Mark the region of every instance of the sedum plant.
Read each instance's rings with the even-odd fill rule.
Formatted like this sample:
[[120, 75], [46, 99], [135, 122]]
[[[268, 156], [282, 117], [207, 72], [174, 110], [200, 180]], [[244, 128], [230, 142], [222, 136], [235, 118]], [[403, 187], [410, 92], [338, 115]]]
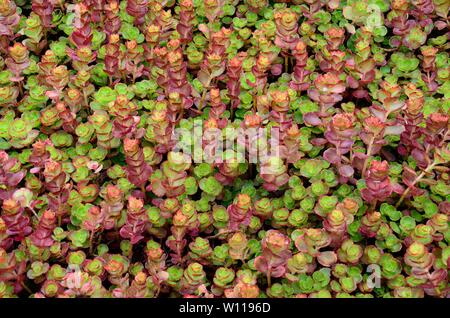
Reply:
[[0, 0], [0, 298], [21, 297], [46, 298], [156, 298], [160, 297], [251, 298], [449, 298], [448, 271], [450, 264], [450, 141], [449, 127], [450, 109], [449, 6], [446, 0], [335, 0], [331, 1], [265, 0], [34, 0], [28, 1]]

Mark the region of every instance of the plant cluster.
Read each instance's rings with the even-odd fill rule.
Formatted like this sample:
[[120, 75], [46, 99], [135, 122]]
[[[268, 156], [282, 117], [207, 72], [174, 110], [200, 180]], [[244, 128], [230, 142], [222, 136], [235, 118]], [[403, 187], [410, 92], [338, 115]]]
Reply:
[[[449, 0], [0, 0], [0, 297], [109, 297], [126, 298], [149, 297], [339, 297], [449, 297], [448, 272], [450, 265], [450, 171], [449, 167], [450, 61]], [[269, 149], [268, 140], [259, 135], [248, 139], [231, 136], [235, 142], [223, 152], [221, 160], [195, 162], [191, 154], [175, 151], [176, 142], [192, 145], [194, 132], [173, 140], [173, 133], [178, 127], [193, 132], [199, 118], [203, 126], [223, 133], [228, 128], [278, 128], [279, 156], [261, 156], [257, 163], [247, 160], [254, 148]], [[201, 157], [211, 155], [217, 147], [217, 138], [203, 133], [200, 144]]]

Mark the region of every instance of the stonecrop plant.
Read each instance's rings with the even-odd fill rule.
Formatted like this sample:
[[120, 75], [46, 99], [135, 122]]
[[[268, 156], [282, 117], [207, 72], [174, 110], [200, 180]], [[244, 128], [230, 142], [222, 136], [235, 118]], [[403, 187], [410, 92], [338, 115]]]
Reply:
[[449, 296], [448, 273], [450, 266], [450, 133], [450, 1], [441, 0], [0, 0], [0, 297], [65, 298], [70, 297], [117, 298], [198, 297], [215, 298], [416, 298]]

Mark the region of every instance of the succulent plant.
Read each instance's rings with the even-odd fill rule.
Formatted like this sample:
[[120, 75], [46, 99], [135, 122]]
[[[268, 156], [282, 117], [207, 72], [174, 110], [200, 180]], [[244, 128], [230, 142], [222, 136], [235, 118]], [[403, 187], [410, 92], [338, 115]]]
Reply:
[[448, 56], [448, 0], [257, 1], [193, 0], [167, 1], [133, 0], [24, 1], [0, 0], [0, 297], [64, 298], [68, 297], [143, 298], [174, 297], [329, 298], [370, 297], [401, 298], [448, 297], [449, 239], [449, 116], [450, 60]]

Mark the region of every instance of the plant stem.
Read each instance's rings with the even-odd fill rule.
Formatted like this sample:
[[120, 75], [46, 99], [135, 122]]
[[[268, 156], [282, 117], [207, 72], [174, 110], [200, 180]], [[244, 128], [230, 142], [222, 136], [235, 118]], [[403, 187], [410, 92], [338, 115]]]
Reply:
[[23, 89], [22, 81], [19, 81], [18, 84], [19, 94], [22, 98], [24, 94]]
[[364, 162], [364, 163], [361, 176], [364, 177], [367, 169], [369, 158], [371, 154], [373, 145], [376, 135], [373, 135], [368, 145], [367, 152], [367, 156]]
[[447, 130], [443, 137], [441, 143], [440, 141], [439, 147], [443, 146], [446, 141], [447, 141], [447, 137], [449, 134], [450, 130]]
[[30, 206], [27, 208], [29, 208], [37, 219], [39, 219], [39, 217], [35, 210]]
[[429, 172], [433, 169], [436, 163], [434, 162], [431, 164], [418, 176], [416, 178], [408, 187], [403, 193], [398, 201], [395, 206], [396, 208], [400, 206], [400, 205], [409, 193], [416, 183], [417, 183]]
[[200, 101], [198, 105], [198, 109], [200, 112], [203, 107], [203, 104], [206, 97], [207, 91], [206, 87], [203, 91]]
[[185, 110], [183, 106], [178, 117], [176, 121], [177, 124], [182, 118], [183, 120]]
[[93, 255], [92, 254], [93, 250], [93, 244], [94, 232], [96, 231], [92, 230], [90, 234], [89, 243], [89, 254]]
[[22, 281], [20, 281], [20, 285], [30, 294], [34, 294], [33, 293], [27, 285]]
[[84, 102], [86, 107], [89, 108], [89, 102], [88, 97], [85, 90], [83, 90], [83, 94]]
[[225, 234], [228, 234], [236, 232], [235, 230], [229, 230], [221, 232], [220, 232], [214, 235], [206, 237], [208, 239], [215, 238]]
[[284, 59], [284, 63], [285, 73], [288, 73], [289, 67], [289, 60], [287, 55], [285, 55]]
[[370, 211], [375, 211], [377, 204], [377, 200], [376, 200], [371, 204], [370, 209]]
[[161, 286], [159, 282], [158, 285], [157, 290], [154, 297], [155, 298], [157, 298], [159, 295], [161, 290]]

